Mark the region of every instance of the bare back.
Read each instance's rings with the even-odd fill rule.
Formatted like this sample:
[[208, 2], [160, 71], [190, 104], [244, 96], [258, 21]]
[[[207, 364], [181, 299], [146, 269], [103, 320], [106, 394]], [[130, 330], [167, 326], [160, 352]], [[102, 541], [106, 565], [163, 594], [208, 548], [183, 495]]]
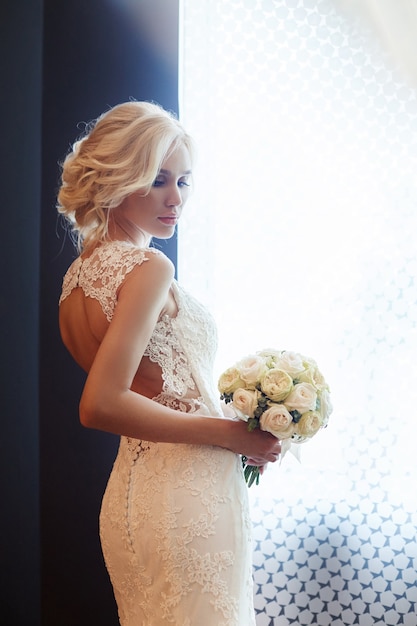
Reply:
[[[65, 292], [65, 283], [64, 281], [63, 296], [60, 301], [59, 320], [60, 330], [63, 342], [74, 359], [84, 371], [89, 372], [98, 350], [111, 322], [108, 309], [99, 298], [95, 297], [92, 291], [82, 286], [73, 284]], [[160, 366], [150, 360], [147, 356], [143, 356], [138, 365], [137, 371], [132, 384], [131, 389], [150, 398], [157, 396], [162, 390], [162, 378]], [[178, 311], [177, 305], [171, 289], [170, 289], [160, 316], [167, 315], [174, 318]], [[117, 295], [136, 268], [132, 268], [117, 285]], [[76, 267], [72, 273], [69, 269], [70, 280], [74, 281], [75, 273], [78, 281], [81, 268]], [[139, 259], [137, 267], [147, 258], [143, 256], [143, 259]], [[100, 268], [95, 267], [95, 272], [100, 275]], [[83, 265], [90, 257], [86, 257], [82, 259]], [[97, 280], [93, 272], [93, 281]]]

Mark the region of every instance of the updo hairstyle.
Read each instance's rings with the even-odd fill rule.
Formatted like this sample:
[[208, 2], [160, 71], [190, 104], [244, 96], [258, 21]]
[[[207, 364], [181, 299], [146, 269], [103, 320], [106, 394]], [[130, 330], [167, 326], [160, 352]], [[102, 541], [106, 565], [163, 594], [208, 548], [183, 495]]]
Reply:
[[83, 251], [96, 244], [107, 240], [109, 211], [118, 206], [130, 194], [139, 191], [147, 195], [163, 163], [178, 146], [185, 145], [191, 156], [193, 151], [192, 140], [175, 117], [156, 104], [132, 101], [120, 104], [106, 112], [88, 126], [85, 135], [76, 141], [62, 164], [61, 184], [58, 196], [57, 209], [69, 222], [79, 250]]

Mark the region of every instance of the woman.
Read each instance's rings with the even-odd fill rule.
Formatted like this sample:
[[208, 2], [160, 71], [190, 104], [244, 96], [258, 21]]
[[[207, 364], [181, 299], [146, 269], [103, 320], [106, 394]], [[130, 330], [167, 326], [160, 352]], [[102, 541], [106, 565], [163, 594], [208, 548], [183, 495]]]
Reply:
[[252, 597], [251, 558], [251, 533], [246, 491], [239, 454], [246, 455], [258, 466], [277, 459], [281, 447], [273, 436], [259, 430], [248, 433], [245, 423], [224, 418], [213, 386], [211, 371], [216, 344], [215, 330], [210, 315], [175, 282], [172, 262], [161, 253], [149, 247], [152, 237], [171, 238], [191, 189], [192, 141], [176, 119], [157, 105], [130, 101], [115, 107], [98, 118], [64, 161], [57, 208], [69, 221], [77, 237], [80, 254], [65, 275], [60, 303], [60, 327], [63, 341], [75, 360], [88, 373], [79, 408], [82, 425], [121, 435], [120, 448], [104, 495], [100, 517], [100, 533], [103, 552], [114, 590], [122, 626], [175, 624], [179, 626], [247, 626], [255, 624]]

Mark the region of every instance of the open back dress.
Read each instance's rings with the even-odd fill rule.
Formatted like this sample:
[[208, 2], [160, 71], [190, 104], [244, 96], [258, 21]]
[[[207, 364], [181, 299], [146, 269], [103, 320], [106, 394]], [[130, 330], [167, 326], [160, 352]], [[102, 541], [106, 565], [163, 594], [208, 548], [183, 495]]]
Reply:
[[[121, 626], [254, 626], [252, 575], [252, 545], [247, 493], [239, 455], [220, 447], [184, 444], [154, 443], [121, 436], [118, 452], [103, 499], [100, 517], [100, 535], [104, 557], [113, 587]], [[166, 406], [189, 413], [221, 417], [222, 412], [213, 382], [212, 368], [217, 344], [215, 327], [210, 313], [173, 281], [172, 290], [178, 309], [176, 317], [160, 316], [144, 354], [161, 369], [162, 392], [153, 400]], [[117, 291], [128, 273], [158, 251], [151, 249], [140, 249], [126, 242], [114, 241], [100, 245], [85, 261], [80, 257], [71, 265], [64, 279], [61, 302], [77, 287], [81, 287], [85, 295], [98, 300], [107, 319], [111, 321], [117, 302]]]

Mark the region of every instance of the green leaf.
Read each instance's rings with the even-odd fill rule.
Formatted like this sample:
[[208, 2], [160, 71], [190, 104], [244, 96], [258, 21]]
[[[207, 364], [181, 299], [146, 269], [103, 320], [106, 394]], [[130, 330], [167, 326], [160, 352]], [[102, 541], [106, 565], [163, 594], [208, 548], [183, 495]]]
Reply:
[[[245, 464], [244, 462], [244, 475], [245, 481], [250, 488], [254, 483], [258, 486], [260, 477], [259, 467]], [[244, 458], [246, 463], [247, 457], [242, 457], [242, 463]]]
[[302, 414], [297, 410], [292, 410], [294, 411], [289, 411], [289, 412], [293, 419], [294, 423], [298, 423], [300, 420], [302, 416]]
[[257, 418], [249, 418], [247, 423], [248, 425], [248, 431], [251, 432], [256, 428], [257, 428], [258, 424], [259, 423]]
[[262, 395], [258, 401], [258, 406], [265, 407], [267, 406], [268, 399], [263, 393]]

